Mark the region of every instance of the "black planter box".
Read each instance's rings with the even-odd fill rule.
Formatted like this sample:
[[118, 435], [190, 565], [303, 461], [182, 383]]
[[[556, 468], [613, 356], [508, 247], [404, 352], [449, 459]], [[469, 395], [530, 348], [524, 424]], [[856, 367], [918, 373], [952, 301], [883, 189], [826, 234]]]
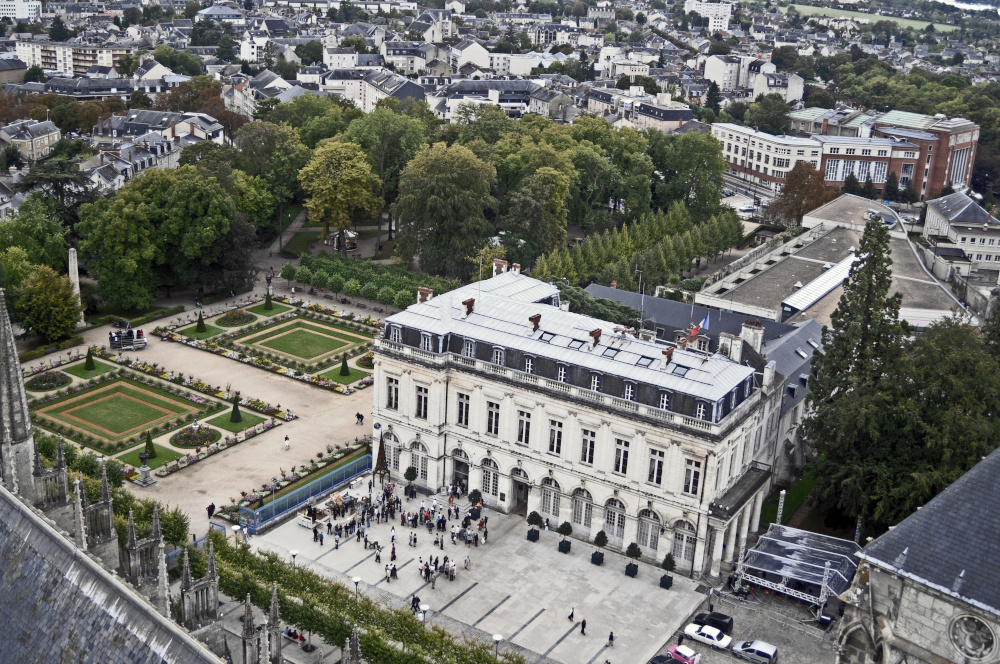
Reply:
[[672, 586], [672, 582], [673, 580], [671, 576], [666, 574], [662, 575], [659, 583], [660, 587], [666, 589], [670, 589]]
[[571, 542], [567, 540], [559, 541], [558, 547], [559, 553], [569, 554], [571, 546]]
[[479, 520], [480, 518], [481, 510], [477, 508], [473, 508], [470, 510], [471, 518], [474, 520]]
[[592, 553], [591, 559], [591, 563], [599, 566], [603, 564], [604, 560], [604, 555], [602, 552], [596, 551]]
[[534, 528], [530, 528], [527, 534], [527, 541], [537, 542], [539, 538], [539, 531]]
[[625, 574], [630, 577], [636, 577], [638, 570], [638, 565], [634, 563], [630, 563], [626, 565]]

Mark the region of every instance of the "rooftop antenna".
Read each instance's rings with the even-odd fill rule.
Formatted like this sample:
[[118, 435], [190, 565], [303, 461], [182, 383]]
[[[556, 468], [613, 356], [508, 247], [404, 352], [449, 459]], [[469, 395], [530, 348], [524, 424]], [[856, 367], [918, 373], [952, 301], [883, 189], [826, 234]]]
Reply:
[[642, 285], [642, 279], [643, 271], [639, 269], [637, 260], [635, 272], [638, 276], [638, 285], [640, 296], [640, 308], [639, 313], [638, 328], [640, 335], [644, 327], [644, 293]]

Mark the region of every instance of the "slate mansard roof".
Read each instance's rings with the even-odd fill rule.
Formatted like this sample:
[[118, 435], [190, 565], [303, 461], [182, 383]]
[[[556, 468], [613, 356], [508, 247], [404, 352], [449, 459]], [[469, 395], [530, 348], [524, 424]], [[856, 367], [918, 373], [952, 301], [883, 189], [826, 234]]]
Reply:
[[1000, 450], [995, 450], [950, 486], [891, 530], [875, 540], [856, 555], [872, 564], [930, 587], [1000, 617], [1000, 584], [998, 580], [996, 550], [1000, 537]]
[[[620, 325], [559, 309], [558, 291], [554, 286], [514, 272], [505, 273], [414, 305], [387, 319], [390, 334], [393, 325], [445, 338], [445, 351], [461, 353], [464, 340], [533, 358], [540, 367], [543, 360], [636, 384], [640, 390], [650, 386], [654, 391], [681, 395], [712, 404], [727, 401], [722, 415], [730, 410], [728, 397], [737, 390], [740, 403], [754, 387], [754, 367], [735, 363], [723, 354], [710, 355], [681, 349], [673, 344], [641, 340], [623, 331]], [[533, 331], [528, 318], [535, 315], [541, 315], [538, 331]], [[463, 302], [474, 298], [473, 312], [466, 317]], [[599, 329], [601, 333], [598, 344], [592, 348], [592, 332]], [[663, 352], [673, 348], [669, 364]]]

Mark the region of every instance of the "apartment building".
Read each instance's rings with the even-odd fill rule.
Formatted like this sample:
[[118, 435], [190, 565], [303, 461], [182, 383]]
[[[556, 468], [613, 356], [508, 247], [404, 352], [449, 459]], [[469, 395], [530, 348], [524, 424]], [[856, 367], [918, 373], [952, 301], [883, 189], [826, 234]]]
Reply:
[[689, 13], [694, 12], [709, 20], [709, 25], [708, 27], [710, 32], [723, 32], [727, 31], [729, 22], [732, 15], [733, 5], [727, 2], [703, 2], [699, 0], [686, 0], [684, 4], [684, 12]]
[[55, 71], [68, 77], [83, 76], [92, 66], [117, 67], [120, 56], [134, 53], [136, 49], [132, 46], [117, 45], [112, 43], [99, 45], [80, 43], [54, 42], [43, 40], [20, 40], [16, 42], [17, 57], [29, 66], [39, 66], [48, 71]]

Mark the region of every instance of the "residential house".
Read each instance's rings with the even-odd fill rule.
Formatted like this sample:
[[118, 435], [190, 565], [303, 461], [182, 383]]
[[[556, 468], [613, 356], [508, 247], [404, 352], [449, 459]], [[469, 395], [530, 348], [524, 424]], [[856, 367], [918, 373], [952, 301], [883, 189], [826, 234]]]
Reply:
[[0, 128], [0, 138], [16, 147], [25, 161], [33, 163], [48, 156], [61, 137], [61, 133], [57, 126], [51, 121], [38, 121], [30, 119], [16, 121]]

